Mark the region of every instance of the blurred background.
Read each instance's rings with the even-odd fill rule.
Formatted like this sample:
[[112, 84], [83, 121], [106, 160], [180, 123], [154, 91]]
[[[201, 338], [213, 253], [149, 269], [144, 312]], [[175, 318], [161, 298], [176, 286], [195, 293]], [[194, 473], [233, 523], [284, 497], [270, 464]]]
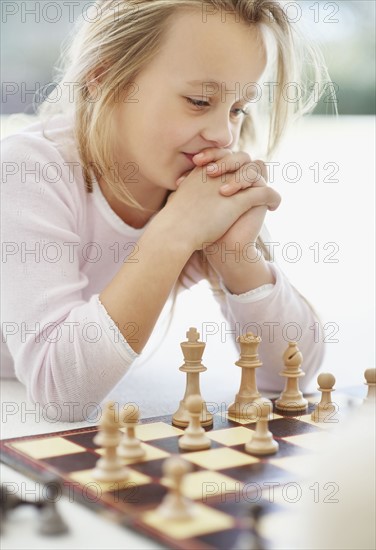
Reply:
[[[306, 117], [290, 131], [274, 160], [276, 164], [269, 173], [270, 184], [280, 192], [283, 200], [280, 209], [267, 215], [267, 226], [276, 245], [276, 260], [292, 282], [312, 303], [320, 316], [323, 328], [317, 336], [326, 342], [327, 353], [322, 370], [335, 373], [339, 386], [364, 383], [363, 370], [374, 366], [374, 263], [375, 101], [375, 2], [371, 0], [338, 0], [334, 2], [310, 0], [287, 2], [289, 20], [300, 20], [309, 36], [321, 45], [337, 95], [339, 117], [333, 116], [334, 109], [326, 93], [311, 116]], [[12, 113], [33, 113], [34, 92], [54, 81], [54, 64], [59, 56], [62, 43], [67, 39], [81, 8], [91, 3], [71, 0], [58, 2], [2, 1], [1, 74], [3, 84], [1, 104], [4, 134], [10, 129], [4, 124]], [[149, 369], [146, 365], [148, 359], [171, 370], [171, 386], [182, 387], [181, 373], [175, 368], [181, 364], [181, 352], [178, 343], [184, 340], [188, 326], [197, 326], [207, 344], [204, 364], [210, 367], [202, 380], [203, 390], [208, 400], [218, 399], [218, 378], [239, 356], [228, 332], [230, 328], [221, 317], [217, 303], [209, 298], [204, 283], [179, 296], [174, 320], [162, 345], [152, 335], [142, 357], [150, 384], [158, 385], [158, 369]], [[206, 338], [205, 331], [209, 323], [217, 323], [217, 331]], [[166, 388], [166, 404], [172, 389]], [[121, 383], [116, 392], [124, 396]], [[302, 327], [304, 331], [314, 327]]]
[[[374, 60], [375, 42], [375, 2], [371, 0], [338, 0], [331, 2], [324, 0], [301, 0], [293, 2], [286, 2], [289, 20], [303, 25], [310, 36], [322, 46], [332, 80], [336, 85], [339, 112], [343, 115], [363, 115], [375, 113], [375, 64]], [[3, 83], [13, 83], [5, 95], [2, 87], [1, 113], [8, 114], [21, 112], [33, 113], [33, 93], [39, 88], [44, 88], [55, 80], [53, 68], [59, 56], [62, 42], [68, 38], [73, 26], [73, 21], [90, 5], [90, 1], [65, 0], [64, 2], [5, 0], [1, 2], [2, 17], [1, 48], [1, 75]], [[332, 112], [324, 97], [315, 110], [316, 114]]]

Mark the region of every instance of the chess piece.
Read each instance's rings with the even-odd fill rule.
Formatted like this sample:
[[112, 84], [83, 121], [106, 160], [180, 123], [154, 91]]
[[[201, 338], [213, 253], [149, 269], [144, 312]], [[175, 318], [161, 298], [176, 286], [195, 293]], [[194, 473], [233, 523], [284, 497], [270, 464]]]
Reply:
[[45, 535], [54, 536], [67, 533], [69, 530], [58, 510], [55, 501], [46, 501], [42, 507], [40, 508], [38, 522], [39, 525], [38, 530], [39, 534]]
[[[56, 535], [65, 533], [69, 531], [67, 526], [56, 507], [56, 502], [57, 496], [61, 495], [61, 485], [58, 479], [51, 477], [44, 487], [43, 492], [45, 496], [45, 500], [26, 500], [14, 494], [9, 492], [6, 485], [1, 485], [0, 494], [0, 529], [9, 512], [21, 506], [31, 506], [36, 508], [39, 513], [39, 533], [45, 535]], [[57, 486], [59, 489], [58, 495], [54, 495], [53, 488]]]
[[255, 369], [262, 365], [257, 352], [261, 338], [255, 336], [252, 332], [249, 332], [237, 338], [237, 342], [239, 342], [241, 350], [239, 359], [235, 364], [242, 368], [241, 380], [239, 392], [236, 394], [235, 401], [228, 407], [228, 414], [237, 419], [250, 419], [254, 418], [256, 411], [253, 405], [254, 401], [261, 397], [257, 389], [256, 380]]
[[186, 461], [177, 456], [168, 458], [163, 462], [163, 473], [168, 478], [171, 483], [168, 494], [164, 498], [157, 510], [160, 515], [167, 519], [177, 521], [190, 519], [194, 514], [194, 509], [193, 502], [182, 495], [182, 482], [184, 477], [193, 467]]
[[365, 402], [375, 402], [376, 392], [376, 369], [374, 368], [369, 368], [371, 369], [367, 369], [364, 373], [364, 376], [366, 380], [366, 384], [368, 385], [368, 391], [367, 395], [365, 399]]
[[10, 489], [7, 484], [1, 484], [0, 487], [0, 534], [2, 534], [5, 521], [9, 514], [11, 512], [20, 506], [25, 505], [34, 506], [38, 509], [43, 506], [43, 501], [29, 501], [21, 498], [17, 495], [13, 493]]
[[279, 374], [286, 378], [285, 388], [278, 399], [275, 404], [277, 409], [283, 411], [302, 412], [306, 410], [309, 402], [304, 398], [302, 392], [299, 390], [298, 379], [306, 374], [300, 369], [303, 359], [302, 353], [299, 350], [296, 342], [289, 342], [288, 347], [284, 353], [283, 357], [284, 363], [284, 370]]
[[56, 502], [58, 497], [62, 494], [62, 490], [60, 482], [58, 479], [52, 478], [45, 484], [43, 493], [45, 499], [42, 503], [42, 505], [39, 509], [39, 526], [38, 531], [40, 534], [53, 536], [67, 533], [69, 530], [57, 508]]
[[[13, 510], [25, 502], [18, 496], [8, 490], [8, 486], [5, 484], [1, 484], [0, 489], [0, 508], [2, 517], [5, 518], [9, 512]], [[0, 525], [1, 528], [1, 522]]]
[[240, 533], [235, 542], [235, 546], [232, 546], [232, 550], [265, 550], [265, 546], [259, 532], [259, 528], [260, 518], [265, 509], [260, 504], [252, 504], [249, 510], [249, 517], [247, 520], [245, 527]]
[[211, 440], [206, 436], [205, 431], [200, 424], [200, 417], [203, 401], [200, 395], [191, 395], [186, 400], [186, 404], [190, 417], [190, 422], [183, 435], [179, 440], [179, 447], [184, 450], [201, 450], [210, 448], [211, 444]]
[[145, 457], [145, 450], [142, 446], [140, 440], [135, 435], [135, 428], [139, 420], [139, 412], [137, 408], [128, 405], [123, 415], [122, 422], [125, 428], [125, 432], [120, 442], [117, 453], [121, 457], [127, 459], [135, 459]]
[[123, 464], [122, 460], [117, 456], [117, 450], [121, 437], [121, 433], [119, 430], [120, 424], [120, 420], [115, 417], [114, 402], [107, 403], [102, 415], [99, 427], [99, 432], [94, 438], [94, 443], [103, 447], [105, 452], [103, 457], [98, 460], [92, 474], [93, 478], [99, 481], [108, 482], [125, 481], [129, 476], [128, 470]]
[[321, 373], [317, 379], [318, 386], [318, 390], [322, 392], [321, 402], [317, 404], [314, 410], [311, 414], [311, 419], [315, 422], [320, 422], [337, 423], [338, 419], [333, 418], [336, 411], [336, 407], [331, 398], [331, 392], [334, 391], [333, 387], [335, 383], [335, 378], [332, 374], [328, 373]]
[[278, 443], [273, 439], [273, 435], [268, 429], [268, 422], [269, 418], [272, 413], [272, 402], [268, 399], [264, 398], [260, 398], [254, 402], [258, 409], [258, 416], [256, 424], [256, 429], [251, 440], [245, 444], [245, 451], [250, 454], [261, 455], [273, 454], [277, 452], [279, 448]]
[[39, 524], [38, 531], [40, 534], [53, 536], [67, 533], [69, 530], [66, 524], [57, 509], [55, 502], [48, 502], [40, 509], [39, 516]]
[[[172, 423], [177, 426], [186, 428], [189, 424], [190, 418], [186, 405], [187, 398], [191, 395], [197, 395], [201, 396], [199, 382], [199, 374], [207, 370], [201, 363], [202, 356], [205, 348], [205, 343], [199, 341], [199, 332], [192, 326], [186, 334], [188, 341], [180, 343], [184, 355], [185, 363], [178, 369], [187, 373], [185, 394], [179, 405], [178, 409], [173, 416]], [[203, 426], [210, 426], [213, 422], [213, 417], [208, 411], [205, 403], [203, 403], [200, 416], [200, 424]]]
[[264, 511], [264, 507], [258, 504], [253, 504], [250, 510], [251, 524], [251, 528], [254, 535], [252, 543], [248, 548], [248, 550], [264, 550], [266, 548], [260, 535], [260, 519]]

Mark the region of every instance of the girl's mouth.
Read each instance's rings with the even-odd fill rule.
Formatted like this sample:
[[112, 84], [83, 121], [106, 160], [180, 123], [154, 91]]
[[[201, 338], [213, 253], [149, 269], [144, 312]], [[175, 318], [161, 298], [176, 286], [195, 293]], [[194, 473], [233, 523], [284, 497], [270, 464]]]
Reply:
[[194, 164], [193, 159], [193, 157], [196, 155], [194, 154], [183, 153], [187, 159], [191, 161], [192, 164]]

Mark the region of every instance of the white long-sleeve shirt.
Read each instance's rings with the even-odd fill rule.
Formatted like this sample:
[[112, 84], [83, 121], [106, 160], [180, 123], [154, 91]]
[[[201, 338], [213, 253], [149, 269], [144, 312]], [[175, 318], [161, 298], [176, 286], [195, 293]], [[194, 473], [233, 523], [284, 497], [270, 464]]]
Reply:
[[[29, 399], [46, 407], [53, 403], [62, 410], [60, 420], [80, 420], [86, 413], [88, 403], [100, 403], [121, 380], [127, 400], [142, 404], [142, 415], [156, 414], [169, 407], [166, 396], [176, 392], [171, 385], [171, 369], [158, 364], [158, 375], [153, 377], [153, 356], [143, 362], [143, 353], [137, 354], [122, 335], [99, 300], [99, 295], [120, 268], [124, 261], [132, 261], [135, 245], [147, 226], [141, 229], [132, 228], [116, 215], [105, 199], [97, 182], [93, 178], [93, 194], [85, 190], [78, 153], [72, 137], [72, 121], [68, 116], [60, 115], [52, 118], [44, 135], [42, 125], [38, 122], [2, 140], [2, 290], [1, 311], [2, 331], [1, 354], [1, 376], [16, 377], [27, 386]], [[269, 391], [280, 391], [284, 381], [278, 374], [283, 366], [281, 357], [288, 344], [285, 334], [298, 333], [298, 345], [303, 354], [305, 377], [301, 385], [302, 389], [320, 366], [323, 355], [323, 343], [314, 341], [315, 330], [310, 329], [317, 321], [311, 309], [275, 264], [271, 263], [276, 283], [238, 296], [225, 291], [222, 297], [215, 296], [230, 327], [239, 329], [261, 327], [268, 330], [268, 339], [259, 349], [263, 365], [257, 372], [259, 388]], [[234, 371], [218, 369], [218, 398], [230, 400], [239, 385]], [[186, 271], [194, 282], [199, 282], [203, 275], [193, 257]], [[154, 329], [153, 338], [164, 337], [160, 328], [168, 310], [167, 303]], [[133, 336], [131, 325], [128, 340]]]

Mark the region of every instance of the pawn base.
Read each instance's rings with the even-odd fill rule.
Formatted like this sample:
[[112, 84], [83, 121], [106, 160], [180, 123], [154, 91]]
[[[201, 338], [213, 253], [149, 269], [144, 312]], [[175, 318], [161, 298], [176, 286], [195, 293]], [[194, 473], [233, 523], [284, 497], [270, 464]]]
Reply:
[[141, 445], [139, 440], [135, 439], [119, 445], [117, 452], [118, 456], [122, 458], [129, 459], [133, 459], [140, 458], [144, 457], [146, 453], [144, 448]]
[[245, 451], [250, 454], [255, 455], [264, 455], [275, 454], [279, 449], [279, 445], [273, 438], [271, 433], [269, 431], [270, 435], [266, 440], [253, 437], [251, 441], [245, 444]]
[[227, 414], [232, 417], [236, 419], [245, 420], [252, 420], [256, 419], [258, 415], [256, 406], [254, 406], [254, 401], [240, 402], [236, 401], [230, 405], [227, 410]]
[[168, 520], [175, 521], [187, 520], [192, 519], [195, 515], [195, 508], [193, 503], [187, 499], [183, 497], [178, 497], [172, 494], [165, 497], [163, 501], [157, 509], [158, 514], [164, 518]]
[[129, 477], [129, 472], [127, 468], [125, 468], [120, 460], [117, 460], [116, 463], [109, 464], [102, 458], [97, 461], [96, 466], [92, 472], [92, 477], [98, 481], [107, 482], [115, 482], [126, 481]]
[[308, 401], [302, 397], [298, 397], [296, 398], [287, 398], [289, 399], [282, 398], [278, 399], [275, 403], [276, 410], [284, 411], [303, 412], [307, 410], [308, 406]]
[[200, 436], [193, 436], [189, 434], [184, 434], [179, 440], [179, 448], [186, 450], [203, 450], [207, 449], [211, 447], [211, 441], [204, 433]]
[[311, 420], [317, 423], [337, 423], [339, 419], [333, 419], [336, 412], [335, 406], [331, 405], [327, 405], [323, 408], [317, 406], [315, 410], [311, 414]]
[[55, 507], [55, 503], [49, 503], [41, 509], [39, 519], [39, 526], [38, 533], [45, 535], [58, 535], [66, 533], [69, 531], [68, 527], [60, 515]]
[[[178, 410], [175, 413], [172, 418], [172, 424], [176, 426], [184, 428], [188, 427], [190, 421], [190, 417], [187, 409], [186, 408], [184, 400], [181, 400]], [[204, 427], [212, 426], [213, 422], [213, 416], [207, 410], [205, 406], [204, 406], [201, 412], [200, 417], [200, 425]]]

